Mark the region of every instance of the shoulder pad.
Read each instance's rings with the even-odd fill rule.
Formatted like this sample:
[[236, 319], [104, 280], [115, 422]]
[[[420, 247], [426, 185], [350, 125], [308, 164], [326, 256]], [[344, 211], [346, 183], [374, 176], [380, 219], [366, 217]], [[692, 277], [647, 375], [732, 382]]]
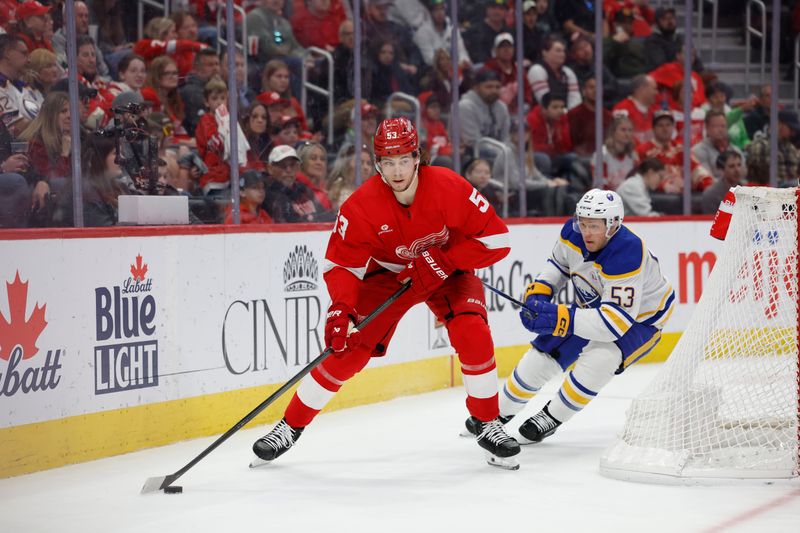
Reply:
[[619, 231], [609, 242], [598, 256], [595, 262], [601, 267], [601, 275], [606, 278], [622, 278], [636, 275], [641, 270], [645, 257], [644, 241], [624, 226], [622, 226]]

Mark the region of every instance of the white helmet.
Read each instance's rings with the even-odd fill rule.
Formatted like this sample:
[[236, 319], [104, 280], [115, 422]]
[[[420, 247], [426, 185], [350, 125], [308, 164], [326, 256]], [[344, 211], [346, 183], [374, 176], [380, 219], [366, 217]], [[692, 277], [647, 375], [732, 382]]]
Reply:
[[605, 220], [607, 238], [613, 236], [622, 224], [624, 217], [624, 206], [621, 198], [616, 192], [607, 190], [593, 189], [583, 195], [583, 196], [578, 202], [576, 207], [574, 225], [575, 230], [579, 232], [578, 224], [579, 218], [601, 219]]

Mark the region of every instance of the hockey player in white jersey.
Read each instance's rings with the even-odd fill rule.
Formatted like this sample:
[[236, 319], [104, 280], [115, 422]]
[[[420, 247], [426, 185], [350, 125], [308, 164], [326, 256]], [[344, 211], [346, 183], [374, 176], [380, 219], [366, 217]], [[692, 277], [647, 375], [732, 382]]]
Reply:
[[[558, 427], [584, 408], [614, 376], [649, 353], [660, 341], [662, 329], [672, 312], [674, 300], [673, 289], [661, 273], [658, 261], [646, 248], [642, 240], [623, 225], [624, 212], [622, 200], [616, 192], [593, 189], [585, 194], [577, 204], [575, 217], [564, 225], [546, 265], [526, 291], [525, 304], [533, 313], [522, 308], [520, 315], [523, 325], [537, 336], [506, 382], [500, 395], [500, 414], [504, 423], [520, 412], [549, 380], [576, 364], [566, 375], [558, 393], [541, 411], [521, 424], [519, 431], [525, 443], [538, 442], [554, 433]], [[575, 306], [553, 304], [552, 298], [564, 284], [571, 281], [575, 290]], [[467, 419], [467, 429], [473, 432], [474, 420]]]

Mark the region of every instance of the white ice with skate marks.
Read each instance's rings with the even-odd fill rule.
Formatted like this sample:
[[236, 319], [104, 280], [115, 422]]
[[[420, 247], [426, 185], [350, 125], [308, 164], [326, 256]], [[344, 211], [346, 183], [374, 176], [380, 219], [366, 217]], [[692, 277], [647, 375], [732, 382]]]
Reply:
[[[400, 532], [590, 531], [619, 533], [629, 531], [668, 532], [709, 531], [721, 525], [716, 531], [796, 532], [800, 506], [800, 492], [796, 484], [701, 487], [683, 487], [633, 484], [601, 477], [598, 472], [598, 457], [623, 425], [625, 408], [657, 371], [660, 365], [641, 365], [614, 379], [594, 402], [542, 443], [522, 447], [518, 472], [489, 467], [475, 440], [457, 437], [466, 416], [463, 388], [451, 389], [322, 415], [305, 431], [295, 447], [273, 463], [257, 469], [248, 469], [252, 443], [269, 429], [269, 425], [239, 432], [177, 482], [184, 487], [183, 495], [138, 494], [146, 477], [173, 473], [213, 441], [211, 437], [0, 481], [0, 531], [7, 533], [57, 532], [106, 533], [184, 531], [216, 533], [261, 531]], [[534, 414], [561, 384], [555, 379], [509, 427], [512, 435], [521, 421]], [[243, 414], [252, 406], [242, 406]]]

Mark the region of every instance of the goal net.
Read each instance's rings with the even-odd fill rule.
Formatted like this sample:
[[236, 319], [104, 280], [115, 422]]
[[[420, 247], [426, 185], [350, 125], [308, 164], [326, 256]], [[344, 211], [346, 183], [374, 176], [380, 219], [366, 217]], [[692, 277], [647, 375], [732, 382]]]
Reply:
[[623, 431], [616, 442], [605, 451], [600, 462], [601, 474], [611, 477], [642, 481], [690, 483], [712, 478], [790, 478], [798, 475], [798, 344], [800, 340], [798, 325], [798, 196], [797, 189], [741, 188], [737, 189], [733, 215], [724, 246], [688, 326], [659, 375], [630, 406]]

